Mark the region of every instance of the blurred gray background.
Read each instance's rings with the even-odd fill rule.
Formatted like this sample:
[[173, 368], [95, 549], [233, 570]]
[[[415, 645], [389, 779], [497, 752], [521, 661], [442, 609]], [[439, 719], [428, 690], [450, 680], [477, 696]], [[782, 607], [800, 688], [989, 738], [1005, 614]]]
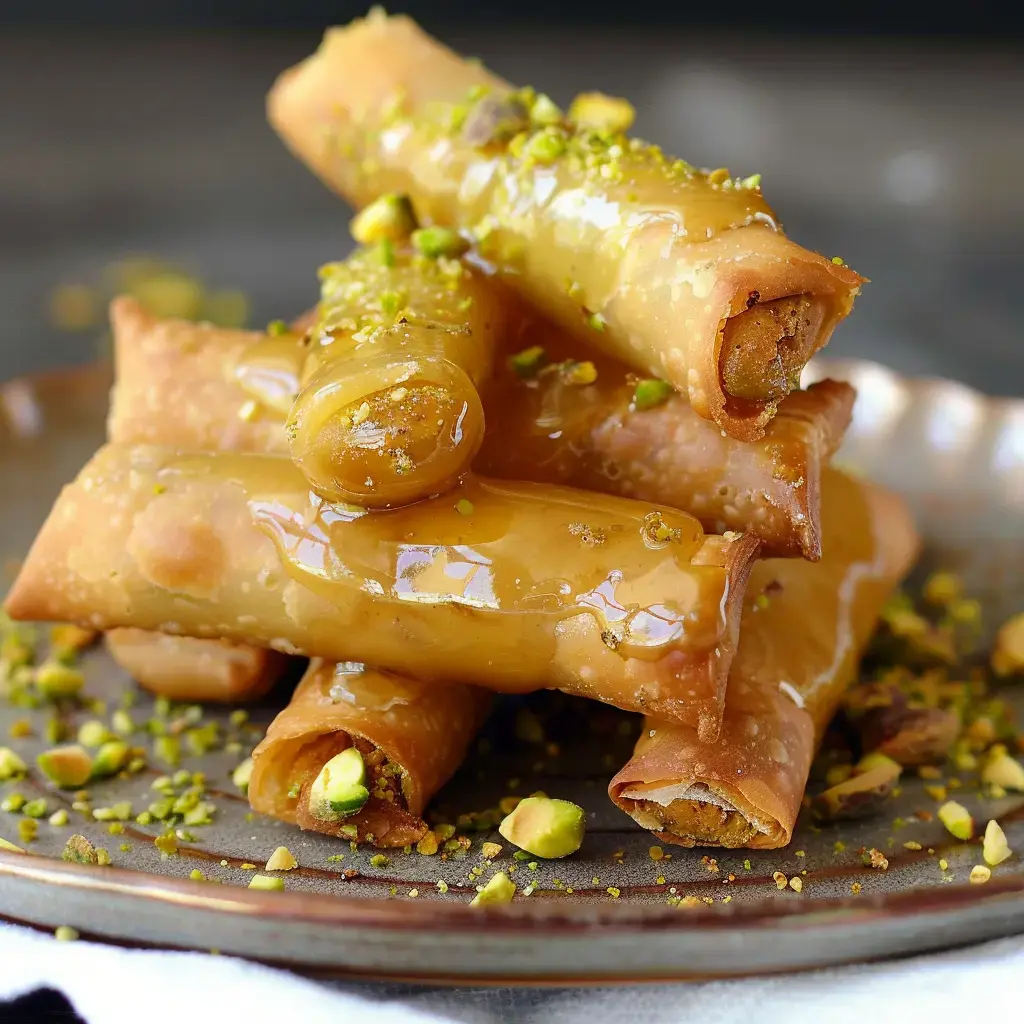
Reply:
[[[684, 25], [676, 8], [576, 21], [555, 15], [542, 27], [543, 8], [526, 6], [534, 21], [503, 19], [501, 4], [484, 20], [439, 17], [426, 22], [461, 51], [480, 56], [511, 81], [536, 85], [563, 102], [584, 87], [628, 95], [638, 107], [637, 132], [695, 163], [763, 175], [765, 192], [794, 238], [829, 255], [839, 255], [872, 280], [829, 352], [879, 359], [906, 372], [955, 376], [995, 394], [1024, 393], [1024, 345], [1017, 303], [1024, 290], [1024, 63], [1018, 35], [985, 29], [969, 39], [946, 31], [923, 39], [899, 23], [856, 35], [845, 25], [766, 25], [755, 22]], [[287, 154], [263, 121], [263, 97], [275, 74], [315, 47], [317, 4], [278, 5], [299, 27], [275, 27], [266, 5], [254, 4], [249, 24], [232, 28], [231, 16], [205, 26], [189, 15], [161, 23], [162, 6], [111, 3], [111, 28], [88, 22], [98, 8], [79, 9], [81, 29], [24, 6], [0, 19], [0, 377], [95, 357], [98, 329], [69, 333], [53, 326], [48, 308], [56, 285], [99, 282], [106, 264], [146, 253], [184, 265], [214, 287], [239, 287], [250, 296], [252, 324], [290, 315], [312, 301], [316, 267], [348, 249], [348, 210]], [[334, 21], [363, 10], [343, 3]]]

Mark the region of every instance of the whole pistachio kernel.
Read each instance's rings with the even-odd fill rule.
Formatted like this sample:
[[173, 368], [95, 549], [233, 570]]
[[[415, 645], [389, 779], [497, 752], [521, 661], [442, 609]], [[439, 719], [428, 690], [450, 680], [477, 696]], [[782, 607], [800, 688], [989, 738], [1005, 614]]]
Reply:
[[632, 402], [633, 408], [637, 411], [645, 411], [664, 404], [671, 396], [674, 390], [671, 384], [659, 379], [645, 379], [637, 382], [634, 392]]
[[81, 786], [90, 779], [93, 767], [93, 760], [84, 748], [78, 745], [70, 745], [53, 748], [38, 755], [37, 763], [41, 771], [59, 788], [74, 789]]
[[406, 195], [386, 194], [373, 201], [356, 215], [350, 223], [350, 230], [354, 240], [363, 245], [370, 245], [385, 241], [395, 242], [405, 239], [417, 229], [417, 223], [411, 202]]
[[470, 906], [481, 907], [510, 904], [517, 888], [504, 871], [499, 871], [483, 886], [471, 902]]
[[429, 259], [450, 258], [455, 258], [466, 252], [470, 244], [456, 232], [450, 229], [438, 226], [434, 226], [417, 230], [412, 233], [412, 243], [416, 250]]
[[330, 759], [323, 767], [310, 788], [309, 795], [309, 809], [313, 816], [325, 821], [339, 821], [359, 811], [369, 799], [369, 792], [366, 786], [365, 764], [359, 751], [354, 747], [349, 747]]
[[570, 122], [582, 129], [610, 135], [626, 132], [633, 124], [636, 112], [632, 104], [624, 98], [613, 97], [599, 92], [579, 93], [570, 106], [568, 117]]

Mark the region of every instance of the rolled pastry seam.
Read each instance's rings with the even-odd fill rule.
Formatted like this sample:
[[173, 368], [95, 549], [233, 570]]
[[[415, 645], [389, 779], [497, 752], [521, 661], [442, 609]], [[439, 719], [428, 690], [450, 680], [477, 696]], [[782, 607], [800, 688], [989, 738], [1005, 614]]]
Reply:
[[[820, 558], [820, 480], [822, 470], [838, 447], [851, 419], [855, 390], [847, 384], [828, 380], [786, 397], [760, 441], [740, 443], [697, 414], [681, 395], [658, 392], [659, 381], [639, 382], [620, 364], [607, 359], [595, 359], [596, 380], [579, 384], [578, 364], [570, 359], [563, 334], [542, 324], [519, 337], [524, 348], [498, 369], [484, 397], [490, 423], [475, 467], [482, 473], [503, 478], [539, 480], [650, 501], [685, 510], [698, 518], [708, 532], [743, 531], [759, 538], [764, 556]], [[536, 370], [523, 371], [523, 357], [539, 361]]]
[[106, 645], [114, 660], [149, 692], [177, 701], [212, 703], [229, 703], [257, 700], [265, 694], [281, 675], [288, 659], [277, 652], [215, 640], [201, 640], [133, 629], [114, 629], [105, 634]]
[[448, 489], [465, 473], [483, 438], [484, 413], [477, 389], [491, 373], [496, 343], [504, 330], [508, 300], [459, 259], [424, 256], [409, 248], [361, 249], [344, 261], [321, 268], [323, 286], [318, 319], [311, 330], [310, 357], [303, 371], [306, 382], [289, 413], [287, 428], [291, 454], [317, 492], [326, 498], [378, 508], [396, 507]]
[[[491, 705], [491, 694], [469, 685], [431, 686], [352, 663], [336, 664], [313, 660], [286, 708], [277, 716], [253, 754], [253, 770], [247, 792], [253, 809], [310, 830], [373, 843], [380, 847], [400, 847], [419, 841], [428, 830], [422, 816], [431, 798], [454, 773]], [[310, 789], [326, 762], [351, 745], [359, 751], [366, 766], [369, 798], [362, 808], [349, 816], [327, 820], [310, 799]]]
[[[483, 396], [491, 417], [475, 466], [486, 475], [582, 487], [679, 508], [697, 517], [708, 532], [748, 532], [762, 541], [766, 555], [816, 558], [820, 555], [819, 481], [822, 467], [838, 446], [849, 421], [855, 391], [847, 384], [827, 380], [785, 398], [761, 442], [743, 443], [723, 435], [717, 427], [695, 414], [683, 396], [673, 395], [657, 408], [637, 409], [633, 397], [635, 385], [620, 363], [598, 358], [596, 382], [585, 387], [573, 382], [569, 352], [580, 353], [554, 329], [532, 327], [519, 337], [519, 350], [541, 343], [550, 361], [544, 371], [523, 379], [501, 360]], [[172, 331], [157, 323], [136, 331], [139, 318], [114, 317], [118, 378], [114, 389], [109, 438], [116, 443], [147, 442], [198, 450], [213, 436], [228, 436], [242, 451], [288, 452], [281, 417], [275, 431], [268, 428], [273, 412], [235, 423], [230, 436], [217, 425], [245, 408], [248, 397], [229, 370], [244, 355], [234, 335], [182, 324]], [[173, 408], [163, 400], [166, 392], [181, 396]], [[268, 355], [263, 338], [251, 341]], [[281, 361], [291, 342], [283, 341]], [[561, 373], [560, 359], [570, 372]]]
[[774, 848], [786, 845], [792, 837], [815, 747], [851, 680], [886, 598], [914, 562], [920, 543], [905, 503], [894, 494], [827, 469], [823, 489], [824, 548], [821, 562], [765, 559], [754, 566], [744, 605], [740, 645], [732, 666], [721, 733], [714, 742], [703, 742], [692, 729], [648, 717], [632, 758], [609, 784], [609, 795], [618, 806], [665, 841], [685, 845]]
[[130, 627], [248, 644], [338, 661], [357, 661], [432, 682], [467, 683], [509, 693], [551, 688], [693, 724], [705, 738], [717, 733], [746, 578], [759, 544], [751, 537], [705, 535], [695, 519], [667, 508], [550, 486], [465, 478], [453, 492], [400, 509], [376, 513], [321, 501], [288, 459], [253, 455], [186, 455], [168, 449], [106, 446], [61, 494], [6, 601], [12, 618], [79, 622], [97, 628]]
[[407, 193], [421, 218], [462, 230], [499, 274], [565, 329], [649, 375], [665, 379], [687, 396], [696, 412], [743, 441], [761, 437], [781, 398], [798, 387], [799, 371], [850, 310], [863, 279], [846, 267], [787, 240], [760, 192], [759, 179], [733, 180], [726, 171], [700, 172], [625, 134], [633, 111], [621, 102], [583, 97], [571, 124], [547, 98], [512, 86], [432, 40], [409, 19], [377, 14], [328, 31], [317, 52], [279, 77], [268, 98], [268, 118], [290, 149], [330, 186], [358, 207], [384, 192]]

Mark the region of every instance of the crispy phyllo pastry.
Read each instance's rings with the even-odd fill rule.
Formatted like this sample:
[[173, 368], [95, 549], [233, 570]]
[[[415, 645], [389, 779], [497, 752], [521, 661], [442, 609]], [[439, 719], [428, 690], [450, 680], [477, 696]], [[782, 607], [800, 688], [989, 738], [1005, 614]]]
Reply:
[[579, 95], [567, 112], [533, 89], [515, 89], [476, 62], [462, 59], [422, 32], [411, 19], [374, 13], [343, 28], [329, 29], [317, 53], [281, 75], [268, 97], [269, 120], [293, 152], [353, 205], [363, 206], [383, 194], [407, 194], [423, 222], [458, 231], [508, 283], [578, 338], [685, 393], [696, 412], [743, 441], [760, 438], [784, 396], [799, 387], [800, 371], [849, 311], [863, 279], [837, 259], [828, 260], [788, 240], [761, 193], [759, 174], [737, 179], [724, 168], [704, 172], [628, 134], [635, 113], [629, 102], [595, 93]]
[[886, 599], [917, 555], [919, 541], [905, 504], [898, 496], [830, 469], [825, 475], [823, 493], [823, 557], [816, 565], [798, 560], [761, 560], [752, 572], [743, 613], [741, 643], [730, 674], [726, 707], [720, 735], [714, 742], [703, 742], [692, 729], [647, 717], [633, 757], [612, 781], [608, 792], [617, 805], [665, 841], [686, 845], [763, 848], [784, 847], [790, 840], [817, 742], [856, 672], [858, 662]]
[[[761, 442], [743, 443], [722, 434], [661, 381], [634, 379], [622, 365], [606, 358], [578, 361], [568, 355], [579, 350], [550, 326], [533, 323], [516, 337], [521, 344], [504, 359], [483, 393], [489, 419], [476, 467], [488, 475], [506, 479], [524, 479], [592, 489], [679, 508], [697, 517], [708, 532], [747, 532], [761, 540], [765, 555], [816, 558], [820, 555], [820, 479], [823, 466], [839, 444], [849, 420], [855, 391], [847, 384], [827, 380], [785, 398]], [[266, 407], [258, 417], [240, 418], [250, 397], [235, 377], [236, 365], [286, 366], [295, 340], [218, 331], [202, 325], [152, 320], [130, 300], [120, 300], [112, 310], [118, 374], [110, 423], [110, 440], [126, 444], [144, 442], [203, 450], [220, 438], [219, 449], [287, 453], [283, 414]]]
[[[456, 235], [446, 241], [437, 229], [423, 229], [400, 249], [383, 236], [375, 247], [359, 250], [345, 261], [321, 268], [322, 293], [317, 320], [310, 332], [309, 358], [304, 368], [305, 383], [289, 413], [287, 428], [291, 455], [321, 496], [377, 508], [399, 506], [449, 489], [468, 468], [483, 438], [484, 414], [477, 388], [490, 375], [495, 348], [505, 323], [509, 300], [457, 258], [466, 246]], [[399, 199], [388, 196], [373, 206]]]
[[266, 649], [254, 648], [217, 640], [201, 640], [133, 629], [115, 629], [106, 634], [106, 644], [112, 656], [144, 689], [175, 701], [225, 703], [256, 700], [265, 694], [281, 675], [287, 660], [282, 654]]
[[551, 482], [655, 502], [688, 511], [710, 532], [745, 531], [759, 538], [766, 556], [820, 558], [820, 483], [822, 471], [839, 445], [849, 424], [856, 392], [848, 384], [827, 380], [785, 398], [761, 441], [739, 442], [696, 414], [687, 401], [660, 380], [638, 379], [622, 365], [606, 358], [577, 362], [562, 333], [540, 324], [520, 337], [527, 344], [499, 367], [485, 399], [489, 419], [484, 444], [475, 466], [483, 473], [504, 478]]
[[491, 694], [471, 686], [432, 686], [353, 663], [332, 663], [313, 660], [288, 705], [276, 718], [254, 753], [248, 793], [253, 809], [306, 828], [383, 847], [402, 847], [431, 837], [422, 816], [428, 802], [459, 766], [490, 705]]
[[7, 609], [13, 618], [68, 621], [97, 628], [129, 627], [238, 642], [338, 661], [355, 660], [432, 682], [464, 682], [510, 693], [551, 687], [695, 726], [706, 739], [717, 734], [746, 579], [759, 544], [752, 537], [706, 535], [695, 518], [664, 507], [545, 485], [499, 482], [470, 476], [443, 496], [382, 513], [324, 501], [311, 492], [303, 475], [286, 458], [252, 455], [189, 455], [162, 448], [109, 446], [101, 450], [61, 494], [8, 596]]

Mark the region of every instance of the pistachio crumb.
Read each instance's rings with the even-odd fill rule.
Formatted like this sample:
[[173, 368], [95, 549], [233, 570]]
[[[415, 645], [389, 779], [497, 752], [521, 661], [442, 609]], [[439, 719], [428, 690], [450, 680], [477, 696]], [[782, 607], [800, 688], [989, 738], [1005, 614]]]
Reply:
[[493, 875], [486, 885], [480, 888], [470, 905], [476, 907], [506, 904], [511, 902], [517, 888], [505, 872], [499, 871]]
[[485, 841], [481, 847], [482, 856], [486, 859], [491, 860], [501, 855], [503, 848], [500, 844]]
[[970, 884], [983, 884], [988, 882], [991, 878], [992, 874], [991, 870], [988, 866], [979, 864], [972, 867], [969, 878]]
[[69, 837], [62, 852], [61, 857], [64, 861], [83, 864], [96, 864], [96, 851], [92, 844], [86, 837], [76, 833]]
[[972, 838], [974, 831], [974, 825], [972, 817], [964, 806], [954, 801], [948, 801], [938, 808], [938, 817], [947, 830], [958, 839], [966, 841]]
[[788, 883], [791, 889], [798, 893], [802, 892], [803, 884], [802, 878], [799, 876], [794, 876], [790, 878]]
[[66, 925], [61, 925], [56, 928], [54, 932], [54, 936], [57, 941], [68, 942], [78, 941], [80, 934], [74, 927]]
[[279, 891], [285, 888], [284, 880], [278, 876], [270, 876], [257, 874], [253, 876], [248, 884], [248, 888], [267, 891]]
[[1000, 864], [1012, 855], [1004, 831], [997, 821], [991, 819], [987, 824], [983, 841], [983, 856], [987, 865], [994, 866]]
[[63, 808], [61, 808], [51, 814], [48, 820], [49, 824], [56, 826], [63, 826], [68, 824], [69, 818], [67, 810]]
[[296, 859], [287, 848], [283, 846], [278, 846], [267, 861], [265, 867], [265, 871], [288, 871], [296, 868], [299, 865]]

